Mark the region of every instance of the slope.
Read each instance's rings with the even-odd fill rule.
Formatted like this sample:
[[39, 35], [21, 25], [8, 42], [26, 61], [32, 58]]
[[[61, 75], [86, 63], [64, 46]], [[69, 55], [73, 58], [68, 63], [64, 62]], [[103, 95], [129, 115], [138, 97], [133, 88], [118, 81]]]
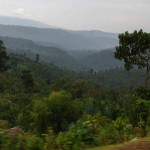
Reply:
[[73, 58], [64, 51], [61, 49], [54, 47], [45, 47], [33, 42], [33, 41], [23, 39], [19, 38], [18, 39], [16, 38], [4, 37], [0, 37], [0, 39], [4, 41], [4, 43], [7, 48], [9, 52], [17, 54], [26, 55], [26, 56], [35, 60], [36, 55], [38, 54], [40, 55], [40, 59], [45, 62], [54, 64], [55, 65], [64, 68], [64, 67], [72, 69], [76, 69], [80, 67], [77, 66], [79, 66], [75, 59]]
[[105, 49], [107, 50], [103, 50], [90, 55], [83, 59], [82, 61], [85, 66], [89, 68], [92, 68], [96, 70], [101, 70], [113, 68], [119, 67], [123, 66], [122, 62], [119, 61], [114, 58], [114, 53], [115, 49]]

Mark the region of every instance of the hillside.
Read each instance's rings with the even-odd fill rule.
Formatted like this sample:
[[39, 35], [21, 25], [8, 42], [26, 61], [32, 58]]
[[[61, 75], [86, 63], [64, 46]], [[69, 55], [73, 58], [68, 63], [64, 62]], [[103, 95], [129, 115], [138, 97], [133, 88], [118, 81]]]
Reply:
[[52, 26], [46, 24], [39, 21], [38, 21], [27, 19], [16, 17], [2, 16], [0, 16], [0, 23], [4, 25], [11, 25], [26, 26], [31, 26], [29, 27], [33, 26], [31, 27], [44, 28], [52, 28]]
[[[148, 101], [141, 99], [137, 99], [137, 96], [135, 92], [135, 88], [141, 86], [144, 79], [144, 75], [143, 71], [135, 70], [128, 72], [122, 69], [117, 68], [99, 72], [81, 72], [77, 73], [72, 71], [61, 69], [52, 65], [47, 65], [46, 63], [33, 61], [26, 57], [26, 55], [22, 56], [10, 53], [8, 62], [10, 66], [6, 72], [1, 72], [0, 75], [1, 78], [0, 83], [0, 129], [1, 145], [0, 149], [9, 149], [7, 150], [18, 149], [18, 144], [20, 149], [27, 149], [25, 150], [35, 149], [44, 150], [46, 145], [47, 150], [52, 149], [56, 150], [60, 148], [65, 150], [69, 149], [76, 150], [85, 149], [95, 147], [105, 146], [125, 142], [137, 137], [143, 136], [146, 130], [147, 136], [149, 133], [149, 123], [146, 124], [144, 129], [139, 125], [140, 121], [139, 113], [133, 108], [140, 107], [140, 113], [146, 112], [147, 119], [149, 119], [149, 105]], [[141, 106], [136, 102], [142, 102]], [[141, 97], [146, 96], [141, 93]]]
[[[103, 88], [101, 89], [108, 89], [115, 88], [120, 89], [135, 88], [143, 84], [144, 77], [144, 73], [142, 71], [138, 70], [127, 71], [123, 69], [119, 69], [119, 68], [102, 71], [97, 72], [96, 75], [93, 71], [93, 73], [84, 71], [80, 72], [76, 72], [71, 70], [66, 69], [57, 67], [52, 64], [48, 64], [43, 62], [38, 63], [25, 56], [14, 54], [9, 54], [10, 56], [10, 64], [16, 76], [24, 69], [31, 70], [33, 75], [38, 78], [42, 81], [44, 82], [50, 79], [52, 81], [56, 81], [56, 83], [62, 82], [66, 82], [68, 85], [70, 81], [73, 82], [73, 80], [80, 79], [87, 80], [90, 86], [91, 85], [97, 85], [101, 87]], [[63, 89], [63, 84], [59, 88]], [[9, 70], [7, 74], [10, 74]], [[66, 81], [63, 79], [67, 79]]]
[[33, 58], [31, 59], [35, 60], [37, 54], [41, 55], [40, 56], [40, 60], [41, 60], [50, 64], [52, 63], [53, 64], [60, 67], [65, 68], [75, 69], [75, 70], [80, 68], [76, 60], [69, 55], [63, 50], [55, 47], [45, 47], [38, 44], [32, 41], [19, 38], [18, 39], [16, 38], [4, 37], [0, 37], [0, 39], [4, 41], [4, 45], [5, 44], [8, 51], [12, 53], [24, 55], [24, 54], [29, 58]]
[[119, 61], [114, 58], [114, 49], [108, 49], [101, 51], [90, 50], [74, 51], [65, 51], [59, 48], [55, 47], [46, 46], [42, 46], [40, 42], [39, 43], [39, 44], [33, 41], [20, 38], [18, 38], [4, 37], [0, 36], [0, 39], [3, 40], [9, 52], [17, 54], [26, 55], [26, 56], [35, 60], [36, 55], [38, 54], [40, 55], [40, 59], [45, 62], [54, 64], [55, 65], [63, 68], [67, 68], [73, 70], [90, 69], [92, 68], [96, 70], [103, 70], [111, 68], [115, 68], [117, 66], [122, 66], [120, 61]]
[[[92, 68], [98, 70], [108, 69], [112, 67], [120, 66], [120, 63], [113, 58], [113, 54], [111, 51], [107, 51], [108, 48], [114, 47], [119, 44], [117, 38], [118, 34], [105, 32], [96, 30], [80, 30], [78, 31], [66, 30], [52, 27], [41, 22], [36, 21], [32, 20], [14, 17], [10, 17], [0, 16], [0, 35], [1, 39], [5, 42], [6, 46], [10, 52], [22, 54], [26, 53], [25, 54], [35, 60], [35, 54], [40, 54], [41, 60], [50, 63], [52, 63], [57, 66], [61, 67], [75, 70], [86, 69], [90, 69]], [[106, 49], [106, 52], [101, 52], [101, 49]]]
[[107, 49], [105, 50], [104, 50], [96, 52], [95, 53], [88, 56], [82, 60], [83, 63], [86, 67], [95, 69], [96, 70], [101, 70], [113, 68], [119, 67], [123, 67], [123, 63], [121, 63], [118, 59], [117, 61], [114, 57], [114, 53], [115, 49]]
[[[80, 62], [80, 63], [83, 63], [83, 60], [89, 56], [96, 53], [96, 52], [98, 52], [98, 50], [80, 50], [79, 52], [78, 50], [67, 51], [68, 54]], [[100, 51], [100, 50], [99, 51]]]

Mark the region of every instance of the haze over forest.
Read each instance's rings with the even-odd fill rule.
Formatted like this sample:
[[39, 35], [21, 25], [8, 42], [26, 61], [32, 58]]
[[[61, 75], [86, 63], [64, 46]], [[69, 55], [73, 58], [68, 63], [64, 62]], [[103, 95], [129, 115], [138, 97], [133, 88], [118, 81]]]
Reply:
[[[118, 34], [106, 32], [95, 30], [82, 30], [78, 31], [61, 29], [62, 28], [55, 28], [44, 24], [44, 23], [26, 19], [13, 17], [7, 17], [1, 16], [0, 19], [1, 24], [0, 27], [0, 35], [4, 42], [9, 52], [17, 53], [18, 54], [22, 54], [26, 53], [28, 57], [34, 58], [35, 54], [39, 54], [41, 59], [42, 60], [49, 63], [52, 63], [57, 66], [61, 67], [65, 67], [74, 70], [87, 69], [91, 69], [99, 70], [103, 69], [114, 68], [118, 66], [122, 66], [120, 62], [114, 59], [113, 52], [118, 44]], [[89, 63], [88, 59], [95, 60], [90, 62]], [[102, 60], [98, 58], [102, 57]], [[99, 55], [99, 57], [96, 56]]]

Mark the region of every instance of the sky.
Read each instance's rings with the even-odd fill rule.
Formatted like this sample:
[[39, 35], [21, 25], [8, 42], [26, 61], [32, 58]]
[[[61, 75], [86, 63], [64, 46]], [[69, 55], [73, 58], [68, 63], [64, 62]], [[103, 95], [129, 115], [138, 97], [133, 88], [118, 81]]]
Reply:
[[131, 31], [142, 29], [146, 32], [150, 32], [150, 0], [0, 0], [0, 16], [12, 16], [24, 18], [31, 19], [43, 22], [50, 25], [67, 29], [78, 30], [100, 30], [110, 32], [114, 32], [118, 33], [126, 31]]

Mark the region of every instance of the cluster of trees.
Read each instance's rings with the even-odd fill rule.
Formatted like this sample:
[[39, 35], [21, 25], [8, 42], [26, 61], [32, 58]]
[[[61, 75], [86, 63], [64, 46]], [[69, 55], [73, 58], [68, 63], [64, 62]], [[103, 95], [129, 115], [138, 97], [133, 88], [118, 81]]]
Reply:
[[141, 31], [135, 31], [132, 33], [125, 32], [125, 33], [119, 35], [119, 39], [120, 43], [118, 47], [116, 48], [115, 57], [120, 60], [123, 60], [125, 64], [124, 63], [125, 69], [129, 70], [135, 67], [133, 66], [137, 66], [138, 68], [139, 69], [145, 69], [146, 73], [145, 78], [145, 89], [148, 85], [148, 81], [150, 77], [149, 75], [150, 67], [150, 34], [148, 33], [143, 32], [143, 30], [139, 30]]
[[[61, 149], [65, 150], [72, 149], [76, 150], [85, 149], [88, 147], [95, 146], [118, 143], [130, 140], [135, 137], [142, 137], [147, 135], [150, 131], [150, 92], [147, 81], [148, 77], [146, 73], [145, 88], [136, 88], [130, 84], [132, 84], [131, 79], [134, 78], [139, 84], [142, 83], [138, 81], [139, 77], [142, 73], [136, 70], [132, 72], [130, 76], [123, 70], [118, 68], [97, 73], [90, 72], [86, 73], [81, 72], [77, 73], [71, 71], [58, 69], [57, 67], [47, 65], [41, 62], [30, 60], [24, 56], [11, 55], [8, 57], [5, 47], [2, 41], [0, 41], [0, 69], [0, 149], [5, 150], [11, 150], [9, 149], [19, 150], [23, 149], [28, 150], [50, 150]], [[148, 73], [148, 61], [145, 60], [148, 56], [149, 47], [144, 45], [150, 43], [147, 39], [149, 34], [144, 33], [141, 31], [130, 34], [128, 32], [119, 36], [120, 40], [120, 44], [116, 50], [115, 57], [124, 60], [126, 69], [131, 69], [135, 65], [141, 68], [146, 68], [146, 72]], [[121, 81], [121, 77], [118, 75], [122, 75], [127, 74], [127, 79], [124, 78], [130, 85], [126, 86], [118, 86]], [[110, 74], [117, 76], [116, 82], [118, 78], [120, 82], [113, 83]], [[107, 80], [107, 88], [103, 86], [105, 80]], [[138, 51], [134, 49], [138, 47]]]

